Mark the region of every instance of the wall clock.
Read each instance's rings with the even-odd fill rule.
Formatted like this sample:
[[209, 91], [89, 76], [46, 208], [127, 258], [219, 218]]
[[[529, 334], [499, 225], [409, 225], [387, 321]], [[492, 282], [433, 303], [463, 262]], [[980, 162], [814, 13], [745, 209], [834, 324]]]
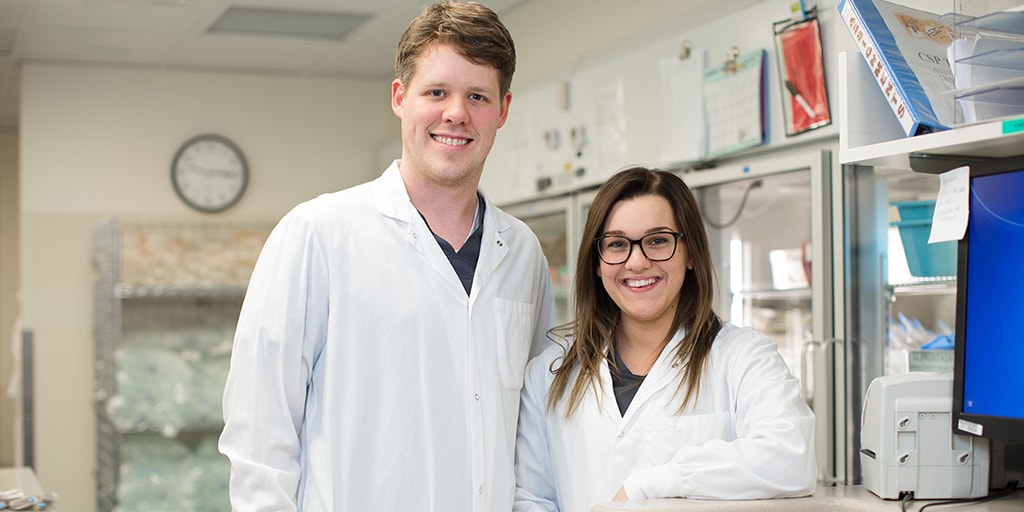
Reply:
[[175, 192], [189, 206], [201, 212], [214, 213], [223, 211], [234, 205], [244, 194], [248, 181], [248, 167], [244, 156], [238, 146], [223, 136], [212, 134], [204, 134], [189, 139], [182, 145], [174, 156], [171, 168], [171, 177]]

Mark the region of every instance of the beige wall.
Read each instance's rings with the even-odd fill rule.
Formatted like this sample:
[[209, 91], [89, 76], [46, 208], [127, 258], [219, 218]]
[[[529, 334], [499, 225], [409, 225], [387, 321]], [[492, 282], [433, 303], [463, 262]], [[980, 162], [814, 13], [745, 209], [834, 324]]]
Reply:
[[[215, 132], [231, 138], [244, 151], [250, 166], [250, 184], [245, 196], [234, 208], [210, 218], [276, 220], [292, 206], [321, 192], [336, 190], [377, 176], [381, 171], [377, 149], [394, 139], [399, 124], [389, 107], [389, 80], [369, 81], [112, 69], [29, 64], [23, 67], [21, 126], [21, 276], [24, 328], [34, 332], [36, 347], [36, 471], [45, 488], [56, 492], [76, 510], [87, 511], [95, 507], [95, 425], [93, 407], [93, 270], [91, 266], [93, 226], [106, 215], [194, 220], [208, 217], [190, 210], [174, 195], [169, 176], [170, 161], [181, 143], [199, 133]], [[4, 212], [8, 194], [4, 177]]]
[[15, 363], [11, 347], [15, 339], [16, 319], [20, 312], [17, 295], [19, 276], [19, 196], [17, 132], [12, 130], [0, 130], [0, 467], [14, 465], [20, 462], [17, 458], [16, 402], [6, 395]]

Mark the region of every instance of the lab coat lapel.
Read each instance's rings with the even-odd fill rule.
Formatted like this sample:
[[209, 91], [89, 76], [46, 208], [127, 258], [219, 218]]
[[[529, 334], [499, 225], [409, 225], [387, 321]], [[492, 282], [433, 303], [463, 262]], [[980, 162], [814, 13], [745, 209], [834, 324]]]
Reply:
[[637, 412], [643, 409], [646, 402], [656, 396], [661, 396], [661, 391], [670, 385], [673, 385], [680, 370], [674, 359], [674, 355], [685, 333], [683, 330], [679, 330], [673, 338], [662, 351], [646, 377], [637, 391], [623, 419], [627, 422], [632, 421]]
[[609, 366], [607, 363], [601, 365], [599, 369], [601, 385], [597, 390], [598, 395], [595, 406], [598, 410], [597, 414], [609, 421], [616, 431], [621, 430], [627, 418], [622, 416], [619, 411], [617, 401], [614, 394], [614, 387]]
[[396, 160], [373, 185], [372, 190], [377, 202], [378, 209], [381, 214], [395, 220], [404, 231], [405, 240], [424, 258], [429, 262], [431, 268], [451, 285], [462, 291], [462, 285], [457, 275], [426, 223], [410, 201], [397, 165]]
[[511, 227], [502, 217], [496, 214], [494, 205], [485, 198], [485, 211], [482, 228], [483, 230], [479, 256], [475, 271], [472, 295], [475, 295], [476, 291], [486, 285], [486, 281], [494, 275], [494, 271], [509, 252], [509, 247], [505, 235]]

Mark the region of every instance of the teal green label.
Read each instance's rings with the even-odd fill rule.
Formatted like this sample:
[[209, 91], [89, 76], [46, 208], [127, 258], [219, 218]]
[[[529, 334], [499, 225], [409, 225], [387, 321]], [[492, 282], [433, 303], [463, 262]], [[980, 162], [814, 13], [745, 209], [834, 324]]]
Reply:
[[1002, 122], [1002, 134], [1004, 135], [1021, 132], [1024, 132], [1024, 118], [1019, 118], [1017, 119], [1009, 120]]

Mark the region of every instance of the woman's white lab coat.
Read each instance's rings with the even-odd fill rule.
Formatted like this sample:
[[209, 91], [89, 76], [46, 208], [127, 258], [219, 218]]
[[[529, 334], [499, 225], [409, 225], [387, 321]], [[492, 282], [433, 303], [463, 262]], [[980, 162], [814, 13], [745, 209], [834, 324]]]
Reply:
[[526, 225], [487, 203], [479, 259], [469, 296], [426, 224], [410, 202], [396, 164], [380, 177], [369, 183], [308, 201], [289, 212], [270, 235], [253, 273], [238, 323], [224, 399], [225, 424], [219, 447], [232, 463], [230, 487], [232, 510], [280, 512], [299, 509], [308, 512], [376, 510], [473, 511], [510, 510], [514, 493], [513, 456], [521, 384], [532, 342], [541, 342], [553, 316], [550, 274], [538, 241]]
[[682, 396], [676, 392], [681, 373], [670, 357], [682, 337], [681, 331], [660, 355], [623, 416], [619, 413], [613, 393], [610, 370], [605, 363], [601, 367], [601, 386], [585, 396], [579, 409], [568, 421], [564, 419], [564, 397], [554, 413], [547, 410], [548, 389], [554, 377], [548, 368], [563, 355], [560, 347], [550, 347], [529, 363], [521, 406], [516, 465], [517, 480], [516, 511], [555, 510], [566, 512], [589, 512], [594, 504], [610, 501], [623, 484], [630, 499], [673, 497], [724, 499], [748, 499], [810, 495], [816, 484], [813, 414], [800, 396], [798, 381], [791, 375], [774, 342], [754, 330], [725, 324], [714, 341], [697, 401], [682, 414], [677, 413]]

